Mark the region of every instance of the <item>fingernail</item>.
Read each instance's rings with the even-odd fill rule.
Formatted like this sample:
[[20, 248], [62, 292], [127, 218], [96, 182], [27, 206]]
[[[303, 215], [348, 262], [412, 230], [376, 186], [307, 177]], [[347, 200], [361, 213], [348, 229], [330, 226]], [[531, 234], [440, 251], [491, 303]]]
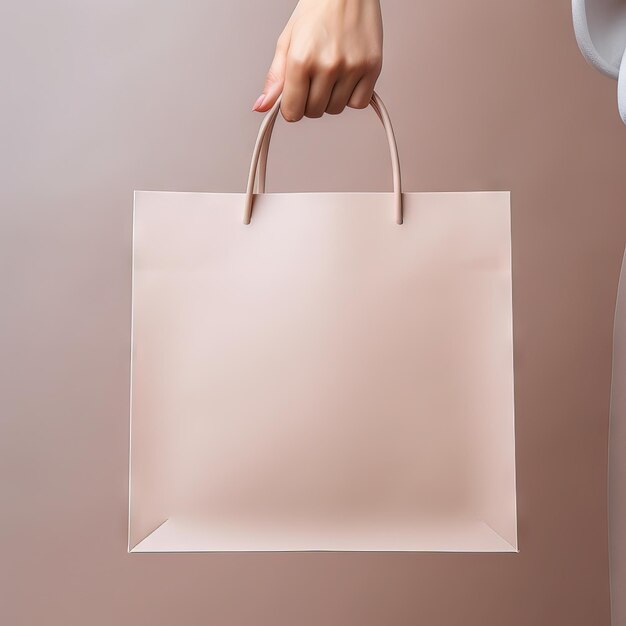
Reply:
[[266, 97], [266, 95], [265, 94], [261, 94], [257, 100], [255, 102], [252, 108], [253, 111], [256, 111], [262, 104]]

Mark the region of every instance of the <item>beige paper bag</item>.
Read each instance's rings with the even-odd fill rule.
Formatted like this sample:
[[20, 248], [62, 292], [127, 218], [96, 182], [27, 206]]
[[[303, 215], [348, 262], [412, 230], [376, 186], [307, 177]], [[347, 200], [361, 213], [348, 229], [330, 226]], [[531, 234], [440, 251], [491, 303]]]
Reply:
[[394, 193], [253, 194], [255, 179], [263, 192], [267, 149], [278, 105], [264, 119], [254, 152], [247, 194], [136, 192], [134, 220], [131, 470], [129, 549], [134, 552], [310, 550], [381, 551], [517, 551], [515, 483], [510, 211], [509, 192], [402, 193], [396, 145], [385, 108], [376, 95], [372, 102], [388, 135], [394, 174]]

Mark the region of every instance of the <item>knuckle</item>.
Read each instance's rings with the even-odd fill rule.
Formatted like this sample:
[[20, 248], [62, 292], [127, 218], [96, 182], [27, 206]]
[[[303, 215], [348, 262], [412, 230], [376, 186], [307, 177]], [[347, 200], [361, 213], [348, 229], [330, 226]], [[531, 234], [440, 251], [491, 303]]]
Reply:
[[377, 75], [381, 72], [382, 68], [382, 56], [378, 55], [367, 58], [365, 61], [364, 69], [369, 72], [374, 73]]
[[347, 72], [352, 73], [356, 73], [364, 71], [366, 68], [366, 59], [355, 58], [357, 59], [351, 59], [347, 60], [345, 66]]
[[372, 55], [368, 56], [363, 56], [351, 59], [347, 63], [348, 69], [355, 73], [379, 73], [382, 68], [382, 58], [377, 55]]
[[320, 61], [317, 68], [319, 72], [325, 75], [334, 75], [340, 72], [344, 69], [344, 64], [343, 60], [339, 57], [331, 57]]
[[311, 67], [311, 61], [308, 55], [303, 54], [295, 52], [290, 52], [288, 55], [288, 63], [291, 68], [297, 71], [308, 71]]

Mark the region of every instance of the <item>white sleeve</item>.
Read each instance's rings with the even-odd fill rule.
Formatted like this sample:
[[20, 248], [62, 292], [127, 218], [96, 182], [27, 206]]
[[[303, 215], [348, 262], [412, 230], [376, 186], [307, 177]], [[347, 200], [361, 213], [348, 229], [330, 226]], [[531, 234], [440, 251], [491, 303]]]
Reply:
[[572, 0], [574, 28], [577, 40], [582, 53], [590, 63], [609, 76], [617, 78], [626, 46], [626, 0]]
[[574, 30], [580, 50], [589, 62], [599, 70], [611, 77], [619, 80], [618, 91], [619, 108], [622, 118], [626, 123], [626, 0], [572, 0]]

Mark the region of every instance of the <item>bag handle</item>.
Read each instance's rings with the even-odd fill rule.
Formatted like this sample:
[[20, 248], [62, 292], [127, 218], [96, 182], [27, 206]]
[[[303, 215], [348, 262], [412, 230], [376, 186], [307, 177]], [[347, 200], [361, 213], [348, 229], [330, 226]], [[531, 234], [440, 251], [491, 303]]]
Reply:
[[[265, 116], [261, 124], [253, 153], [251, 163], [246, 192], [244, 217], [243, 221], [246, 225], [250, 224], [255, 193], [265, 193], [265, 187], [267, 157], [272, 133], [280, 108], [281, 96]], [[401, 175], [397, 145], [388, 113], [380, 97], [374, 91], [370, 104], [380, 119], [386, 132], [389, 147], [392, 166], [395, 220], [398, 225], [403, 223]]]
[[[257, 173], [255, 181], [254, 194], [265, 193], [267, 173], [266, 175], [268, 155], [271, 139], [276, 120], [278, 116], [272, 118], [267, 130], [263, 143], [260, 157], [257, 169]], [[373, 105], [372, 105], [379, 119], [383, 122], [379, 108]]]

